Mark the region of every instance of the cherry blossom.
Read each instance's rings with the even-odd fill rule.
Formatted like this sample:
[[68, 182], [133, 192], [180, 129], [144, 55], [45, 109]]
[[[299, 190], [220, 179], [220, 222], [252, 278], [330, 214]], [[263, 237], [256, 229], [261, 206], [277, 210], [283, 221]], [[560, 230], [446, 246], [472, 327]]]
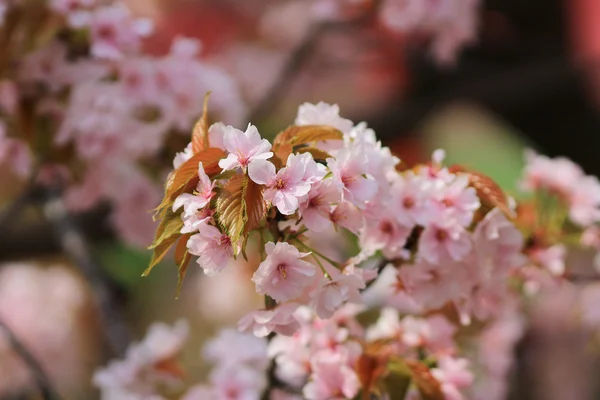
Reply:
[[200, 179], [194, 194], [183, 193], [176, 198], [173, 205], [173, 211], [177, 211], [182, 206], [184, 210], [182, 216], [184, 222], [184, 226], [181, 231], [183, 233], [191, 233], [197, 231], [201, 225], [210, 219], [210, 215], [201, 212], [209, 203], [214, 194], [213, 190], [215, 185], [205, 173], [202, 163], [199, 163], [198, 175]]
[[311, 281], [316, 271], [315, 267], [302, 259], [311, 253], [302, 253], [295, 247], [287, 243], [282, 242], [274, 243], [270, 242], [265, 245], [267, 257], [261, 264], [251, 279], [256, 285], [257, 292], [261, 294], [265, 294], [280, 302], [284, 302], [299, 297], [302, 292]]
[[242, 331], [252, 330], [255, 336], [260, 337], [264, 337], [273, 332], [283, 335], [289, 336], [293, 334], [299, 329], [300, 325], [298, 321], [293, 315], [300, 304], [294, 303], [286, 303], [271, 310], [261, 310], [252, 312], [241, 319], [238, 323], [238, 328]]
[[199, 225], [199, 233], [191, 236], [187, 244], [187, 248], [191, 254], [199, 256], [197, 262], [202, 267], [205, 274], [210, 276], [216, 274], [226, 267], [229, 260], [232, 259], [234, 252], [230, 238], [225, 234], [221, 233], [217, 227], [206, 224]]
[[299, 214], [301, 215], [303, 224], [310, 230], [320, 232], [324, 230], [331, 225], [330, 213], [333, 203], [337, 203], [341, 198], [341, 193], [338, 188], [331, 179], [326, 179], [319, 183], [313, 185], [303, 201], [299, 204]]
[[226, 127], [223, 137], [223, 143], [226, 149], [229, 152], [228, 157], [219, 161], [219, 166], [225, 170], [230, 170], [240, 167], [245, 170], [252, 162], [259, 160], [266, 160], [273, 156], [273, 153], [269, 151], [272, 145], [265, 139], [261, 139], [259, 132], [255, 126], [249, 124], [245, 132], [236, 129], [230, 126]]
[[265, 200], [272, 202], [283, 215], [292, 215], [298, 208], [300, 199], [310, 191], [311, 183], [305, 180], [305, 175], [308, 163], [315, 163], [310, 154], [296, 156], [292, 154], [287, 161], [286, 167], [281, 169], [277, 173], [273, 164], [265, 160], [257, 160], [251, 163], [248, 168], [248, 174], [254, 182], [267, 186], [264, 195]]
[[327, 400], [353, 398], [359, 390], [360, 384], [355, 372], [347, 365], [342, 353], [324, 351], [311, 358], [311, 365], [313, 374], [311, 375], [312, 379], [304, 388], [303, 393], [307, 400]]

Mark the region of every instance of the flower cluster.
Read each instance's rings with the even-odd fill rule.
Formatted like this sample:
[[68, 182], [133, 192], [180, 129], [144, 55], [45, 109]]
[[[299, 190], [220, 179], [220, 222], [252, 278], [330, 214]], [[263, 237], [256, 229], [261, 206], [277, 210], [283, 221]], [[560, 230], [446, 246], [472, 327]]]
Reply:
[[163, 56], [144, 55], [143, 42], [152, 32], [152, 21], [135, 17], [123, 1], [49, 0], [40, 2], [2, 1], [3, 29], [1, 34], [4, 45], [2, 58], [7, 60], [0, 67], [3, 77], [0, 87], [0, 163], [7, 163], [17, 175], [26, 178], [33, 174], [43, 176], [52, 175], [65, 191], [66, 203], [75, 211], [87, 210], [102, 201], [109, 201], [113, 206], [114, 213], [111, 219], [118, 233], [128, 243], [144, 247], [152, 240], [148, 233], [155, 229], [146, 217], [146, 211], [156, 206], [160, 200], [158, 186], [151, 177], [162, 173], [158, 158], [171, 134], [189, 130], [198, 116], [205, 92], [215, 90], [214, 103], [220, 117], [233, 123], [239, 121], [245, 112], [245, 106], [235, 83], [220, 67], [200, 58], [201, 44], [196, 40], [179, 37], [173, 41], [170, 52]]
[[188, 337], [189, 327], [185, 321], [180, 320], [172, 328], [165, 324], [157, 323], [151, 326], [144, 340], [129, 347], [125, 359], [111, 361], [107, 367], [96, 372], [93, 379], [94, 385], [101, 389], [102, 399], [113, 399], [146, 398], [159, 400], [161, 391], [177, 391], [183, 383], [183, 370], [179, 365], [177, 359]]
[[[441, 65], [452, 65], [462, 50], [477, 41], [481, 0], [384, 0], [380, 1], [368, 0], [313, 0], [304, 2], [292, 1], [285, 2], [267, 12], [263, 22], [263, 32], [274, 41], [294, 43], [304, 34], [312, 21], [343, 21], [359, 19], [372, 14], [376, 17], [376, 21], [388, 32], [393, 35], [399, 35], [411, 42], [426, 42], [433, 59]], [[293, 23], [286, 25], [282, 24], [281, 20], [291, 20], [290, 15], [294, 15]]]
[[[251, 279], [257, 293], [265, 297], [265, 308], [249, 313], [238, 322], [239, 330], [270, 338], [267, 351], [275, 369], [268, 388], [290, 392], [308, 399], [352, 398], [359, 393], [383, 394], [403, 380], [408, 397], [433, 390], [440, 398], [461, 399], [475, 380], [453, 337], [474, 320], [486, 325], [507, 314], [526, 278], [534, 258], [527, 251], [523, 234], [514, 223], [522, 218], [514, 202], [489, 177], [457, 166], [443, 166], [444, 151], [435, 151], [431, 162], [408, 169], [399, 169], [400, 163], [364, 123], [356, 124], [340, 116], [337, 106], [322, 103], [301, 105], [295, 123], [270, 142], [262, 137], [252, 124], [244, 131], [219, 123], [207, 125], [206, 110], [193, 131], [191, 143], [175, 157], [175, 169], [168, 178], [164, 198], [156, 213], [161, 221], [154, 244], [154, 257], [146, 274], [164, 257], [171, 245], [176, 247], [175, 255], [180, 271], [180, 283], [193, 256], [206, 275], [219, 274], [236, 257], [245, 257], [248, 250], [262, 255]], [[389, 307], [366, 306], [364, 293], [391, 268], [393, 289], [384, 301]], [[355, 237], [358, 253], [333, 254], [325, 239], [342, 235]], [[368, 324], [361, 322], [361, 317], [375, 310], [380, 317]], [[509, 366], [497, 371], [499, 381], [506, 376]], [[265, 384], [249, 387], [259, 396]], [[217, 371], [211, 384], [219, 387]]]

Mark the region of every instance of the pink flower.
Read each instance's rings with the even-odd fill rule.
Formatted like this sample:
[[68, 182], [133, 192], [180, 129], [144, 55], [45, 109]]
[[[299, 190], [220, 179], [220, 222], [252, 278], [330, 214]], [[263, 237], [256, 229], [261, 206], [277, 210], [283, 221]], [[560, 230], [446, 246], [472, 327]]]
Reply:
[[337, 310], [347, 301], [351, 301], [357, 303], [362, 303], [362, 298], [360, 294], [360, 290], [366, 287], [365, 281], [356, 273], [345, 274], [334, 268], [329, 268], [328, 272], [329, 278], [322, 277], [317, 288], [310, 293], [313, 308], [319, 317], [323, 319], [331, 318], [336, 310]]
[[293, 315], [300, 304], [294, 303], [287, 303], [270, 310], [262, 310], [249, 313], [238, 322], [238, 328], [242, 331], [247, 331], [252, 330], [255, 336], [260, 337], [264, 337], [268, 335], [273, 331], [281, 335], [290, 336], [294, 334], [300, 327], [298, 320]]
[[307, 228], [312, 231], [319, 232], [324, 231], [327, 227], [331, 226], [330, 211], [333, 203], [337, 202], [341, 199], [341, 194], [338, 188], [330, 178], [312, 186], [306, 197], [299, 206], [299, 212], [302, 218], [302, 221]]
[[364, 218], [360, 209], [356, 206], [348, 201], [342, 201], [331, 211], [329, 217], [331, 222], [347, 229], [354, 234], [358, 234], [364, 223]]
[[262, 393], [267, 383], [264, 371], [258, 371], [250, 368], [230, 367], [228, 368], [218, 368], [211, 373], [210, 377], [210, 381], [212, 385], [212, 393], [210, 397], [198, 398], [197, 400], [211, 399], [220, 400], [259, 400]]
[[299, 107], [297, 116], [294, 124], [301, 126], [306, 125], [328, 125], [336, 128], [343, 132], [347, 132], [351, 130], [354, 124], [350, 120], [340, 117], [338, 105], [332, 105], [322, 102], [316, 104], [304, 103]]
[[133, 344], [128, 348], [125, 360], [116, 360], [109, 363], [107, 367], [99, 370], [94, 374], [93, 382], [101, 391], [103, 398], [140, 398], [159, 399], [159, 388], [172, 388], [182, 383], [180, 368], [176, 360], [189, 334], [189, 327], [185, 321], [180, 320], [172, 328], [163, 324], [153, 324], [142, 342]]
[[[311, 188], [311, 184], [305, 180], [305, 174], [307, 162], [305, 157], [292, 154], [288, 158], [286, 167], [281, 169], [277, 173], [274, 165], [268, 161], [264, 160], [257, 160], [250, 164], [248, 168], [249, 177], [255, 182], [266, 186], [264, 193], [264, 199], [272, 202], [283, 215], [291, 215], [298, 209], [299, 203], [299, 199], [306, 195]], [[311, 156], [307, 154], [312, 162], [315, 163]]]
[[580, 226], [586, 227], [600, 221], [600, 183], [597, 177], [593, 176], [585, 176], [579, 180], [573, 188], [569, 201], [570, 208], [569, 211], [569, 216], [571, 220]]
[[523, 179], [520, 186], [525, 190], [530, 191], [542, 189], [546, 189], [566, 195], [570, 194], [573, 187], [584, 175], [583, 170], [577, 165], [568, 159], [561, 157], [553, 159], [538, 154], [531, 150], [527, 150], [525, 154], [526, 162]]
[[386, 257], [393, 258], [404, 256], [405, 254], [404, 246], [410, 234], [412, 229], [398, 223], [396, 217], [391, 210], [384, 210], [382, 217], [377, 220], [373, 219], [368, 219], [366, 224], [360, 233], [359, 239], [361, 246], [361, 251], [368, 255], [373, 255], [376, 251], [381, 250]]
[[333, 400], [353, 398], [357, 394], [360, 387], [360, 383], [353, 369], [346, 365], [346, 360], [343, 353], [326, 350], [321, 352], [311, 358], [311, 364], [312, 370], [311, 381], [303, 388], [303, 394], [307, 400]]
[[334, 182], [343, 190], [343, 198], [351, 202], [359, 207], [364, 207], [364, 203], [372, 199], [376, 193], [378, 188], [377, 182], [371, 178], [364, 175], [367, 173], [368, 161], [363, 153], [356, 151], [351, 151], [347, 149], [340, 151], [335, 159], [331, 158], [327, 159], [327, 164], [333, 175]]
[[529, 253], [532, 260], [548, 270], [551, 274], [558, 276], [563, 275], [565, 271], [565, 261], [567, 254], [567, 247], [563, 244], [557, 244], [553, 246], [545, 248], [536, 248]]
[[459, 390], [471, 386], [474, 379], [473, 374], [467, 369], [470, 362], [466, 359], [453, 358], [449, 357], [443, 357], [438, 362], [438, 367], [431, 370], [432, 375], [441, 383], [441, 388], [446, 400], [462, 400], [466, 398], [461, 393]]
[[221, 233], [218, 228], [207, 224], [201, 224], [199, 227], [199, 233], [191, 236], [187, 243], [187, 247], [190, 253], [199, 257], [197, 261], [199, 265], [203, 268], [205, 274], [209, 276], [213, 276], [222, 270], [232, 258], [233, 254], [233, 250], [230, 238], [225, 234]]
[[178, 196], [174, 201], [173, 208], [174, 212], [183, 206], [184, 210], [182, 216], [184, 224], [181, 230], [182, 233], [191, 233], [197, 231], [201, 225], [210, 219], [210, 212], [202, 212], [202, 209], [206, 207], [209, 203], [214, 194], [213, 190], [215, 185], [205, 173], [202, 163], [199, 163], [199, 168], [198, 173], [200, 180], [197, 186], [195, 194], [184, 193]]
[[421, 262], [414, 265], [407, 265], [400, 269], [398, 276], [405, 289], [406, 293], [412, 297], [418, 305], [430, 309], [435, 309], [441, 307], [447, 302], [459, 298], [464, 292], [472, 286], [468, 278], [468, 272], [461, 264], [449, 263], [438, 265]]
[[173, 162], [174, 169], [178, 169], [182, 164], [189, 160], [193, 155], [192, 143], [189, 143], [182, 152], [178, 152], [175, 156]]
[[224, 142], [224, 137], [227, 130], [227, 126], [220, 122], [212, 124], [209, 128], [209, 144], [211, 148], [217, 148], [221, 149], [225, 151], [226, 149]]
[[429, 198], [430, 186], [427, 181], [409, 172], [403, 175], [397, 175], [393, 182], [391, 192], [391, 206], [399, 223], [410, 228], [416, 224], [425, 225], [429, 217], [428, 203], [425, 201]]
[[205, 359], [224, 367], [229, 367], [243, 364], [258, 369], [263, 369], [267, 367], [269, 362], [267, 355], [267, 342], [265, 339], [256, 337], [252, 334], [239, 332], [234, 329], [222, 329], [216, 337], [207, 341], [203, 348], [203, 355]]
[[26, 142], [20, 139], [7, 137], [3, 121], [0, 121], [0, 164], [3, 164], [9, 167], [14, 173], [23, 178], [29, 177], [33, 164], [33, 158], [29, 147]]
[[434, 197], [439, 207], [451, 218], [455, 220], [463, 227], [468, 227], [472, 221], [474, 213], [480, 206], [480, 202], [475, 189], [469, 186], [469, 177], [462, 175], [457, 177], [451, 182], [440, 190], [435, 191]]
[[230, 126], [226, 127], [223, 139], [223, 143], [226, 149], [229, 153], [227, 157], [219, 161], [219, 166], [224, 170], [231, 170], [239, 167], [245, 170], [252, 162], [259, 160], [266, 160], [273, 156], [273, 153], [270, 151], [271, 145], [268, 140], [262, 139], [256, 127], [250, 124], [244, 133], [243, 132]]
[[300, 259], [309, 255], [311, 253], [301, 253], [293, 246], [284, 242], [275, 243], [270, 242], [265, 245], [267, 257], [261, 264], [251, 279], [256, 285], [257, 292], [260, 294], [266, 294], [279, 302], [284, 302], [299, 297], [307, 286], [310, 284], [316, 271], [315, 267], [311, 264]]
[[91, 50], [93, 56], [100, 58], [115, 59], [119, 59], [123, 57], [125, 53], [138, 50], [141, 38], [149, 35], [152, 30], [152, 23], [150, 20], [133, 18], [130, 11], [124, 4], [119, 3], [117, 4], [100, 7], [88, 14], [81, 13], [79, 16], [71, 18], [71, 22], [79, 26], [86, 25], [90, 26], [92, 43]]
[[421, 234], [419, 241], [419, 257], [435, 264], [444, 262], [448, 260], [458, 261], [464, 258], [470, 251], [472, 247], [470, 236], [467, 231], [455, 222], [451, 220], [447, 221], [439, 220], [426, 227]]

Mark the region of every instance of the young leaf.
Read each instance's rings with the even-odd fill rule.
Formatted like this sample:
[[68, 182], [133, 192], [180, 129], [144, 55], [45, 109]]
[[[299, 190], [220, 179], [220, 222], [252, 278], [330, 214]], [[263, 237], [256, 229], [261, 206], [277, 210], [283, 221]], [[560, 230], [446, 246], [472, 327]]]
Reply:
[[291, 144], [295, 146], [301, 144], [306, 144], [319, 141], [334, 140], [342, 140], [343, 136], [342, 132], [333, 127], [325, 125], [309, 125], [305, 126], [298, 126], [292, 127], [294, 133], [291, 139]]
[[189, 263], [191, 259], [191, 255], [188, 251], [187, 246], [188, 239], [193, 235], [188, 233], [181, 236], [178, 240], [175, 252], [175, 260], [178, 267], [178, 282], [176, 292], [176, 298], [179, 297], [182, 285], [187, 269]]
[[148, 276], [151, 271], [165, 256], [170, 248], [177, 240], [177, 236], [172, 236], [153, 247], [154, 252], [148, 268], [143, 272], [142, 276], [144, 277]]
[[253, 182], [245, 175], [236, 175], [227, 184], [219, 195], [216, 204], [216, 209], [219, 223], [226, 231], [235, 247], [241, 238], [244, 244], [249, 232], [257, 227], [265, 217], [267, 212], [267, 206], [264, 200], [261, 186]]
[[243, 196], [248, 179], [246, 175], [236, 175], [225, 186], [216, 201], [216, 211], [220, 225], [224, 228], [230, 238], [232, 243], [237, 243], [243, 232], [245, 224], [245, 203], [243, 200]]
[[414, 360], [404, 360], [404, 362], [411, 372], [412, 378], [420, 393], [423, 400], [444, 400], [445, 397], [441, 389], [440, 383], [433, 377], [429, 368], [421, 362]]
[[313, 147], [303, 147], [297, 150], [297, 152], [301, 154], [304, 153], [309, 153], [313, 156], [314, 160], [320, 160], [324, 161], [332, 157], [330, 154], [320, 149]]
[[181, 220], [180, 213], [175, 213], [170, 209], [166, 209], [164, 215], [164, 217], [158, 227], [155, 236], [153, 244], [148, 248], [153, 250], [153, 255], [148, 268], [144, 272], [141, 276], [147, 276], [151, 271], [164, 257], [167, 253], [169, 249], [181, 235], [180, 231], [183, 225], [183, 221]]
[[248, 178], [244, 198], [246, 205], [245, 209], [247, 217], [247, 221], [245, 226], [244, 233], [246, 235], [251, 231], [258, 227], [266, 216], [267, 212], [267, 204], [263, 196], [263, 187], [249, 179]]
[[191, 141], [192, 145], [192, 149], [194, 153], [200, 152], [209, 148], [208, 125], [208, 101], [211, 93], [210, 91], [205, 94], [202, 115], [193, 128]]
[[168, 209], [164, 217], [158, 227], [155, 235], [155, 239], [153, 243], [148, 249], [153, 249], [159, 246], [163, 242], [173, 236], [180, 236], [180, 231], [183, 226], [183, 222], [180, 216], [180, 213], [175, 213], [170, 209]]
[[164, 209], [171, 207], [176, 197], [185, 192], [192, 192], [199, 180], [198, 173], [198, 164], [202, 162], [206, 175], [213, 176], [218, 174], [222, 171], [218, 164], [219, 160], [225, 157], [225, 153], [220, 149], [214, 148], [210, 148], [193, 155], [189, 160], [185, 162], [177, 169], [170, 174], [165, 185], [165, 195], [160, 205], [155, 209], [158, 214]]

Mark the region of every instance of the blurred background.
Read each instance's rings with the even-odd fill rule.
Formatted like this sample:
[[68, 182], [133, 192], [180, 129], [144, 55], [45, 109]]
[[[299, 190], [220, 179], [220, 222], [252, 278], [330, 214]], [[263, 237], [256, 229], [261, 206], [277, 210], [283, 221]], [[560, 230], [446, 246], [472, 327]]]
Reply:
[[[447, 52], [432, 47], [430, 35], [393, 28], [381, 14], [373, 12], [374, 0], [126, 0], [135, 14], [153, 19], [156, 31], [143, 45], [148, 54], [165, 55], [173, 39], [181, 35], [201, 40], [201, 58], [223, 69], [241, 94], [242, 110], [227, 122], [242, 127], [252, 121], [265, 137], [272, 137], [293, 121], [299, 103], [323, 101], [340, 105], [341, 115], [356, 122], [365, 121], [407, 166], [427, 161], [435, 148], [445, 148], [448, 164], [457, 163], [489, 174], [511, 195], [519, 197], [516, 185], [523, 163], [523, 150], [530, 147], [550, 156], [563, 155], [580, 164], [587, 173], [600, 175], [600, 72], [600, 2], [596, 0], [491, 0], [472, 3], [473, 14], [455, 15], [464, 24], [473, 24], [474, 34]], [[262, 304], [248, 281], [253, 269], [252, 259], [243, 274], [231, 268], [209, 280], [191, 266], [179, 299], [175, 299], [176, 266], [165, 260], [146, 278], [139, 278], [150, 261], [150, 251], [121, 239], [110, 222], [111, 202], [101, 202], [82, 214], [53, 208], [44, 198], [26, 204], [19, 195], [28, 185], [0, 165], [0, 319], [6, 322], [44, 365], [51, 366], [49, 374], [66, 399], [94, 399], [96, 395], [89, 382], [94, 369], [112, 357], [104, 339], [103, 310], [120, 310], [112, 325], [117, 336], [140, 339], [151, 321], [173, 322], [182, 317], [189, 319], [194, 332], [183, 356], [192, 382], [207, 372], [198, 354], [202, 342], [221, 326], [235, 324], [239, 317]], [[568, 297], [542, 304], [527, 333], [516, 348], [518, 362], [511, 386], [511, 399], [568, 400], [600, 399], [597, 358], [588, 354], [584, 333], [560, 319], [568, 310]], [[0, 398], [31, 399], [25, 383], [20, 393], [8, 395], [6, 389], [30, 378], [5, 341], [0, 346]], [[182, 150], [186, 136], [176, 142]]]

